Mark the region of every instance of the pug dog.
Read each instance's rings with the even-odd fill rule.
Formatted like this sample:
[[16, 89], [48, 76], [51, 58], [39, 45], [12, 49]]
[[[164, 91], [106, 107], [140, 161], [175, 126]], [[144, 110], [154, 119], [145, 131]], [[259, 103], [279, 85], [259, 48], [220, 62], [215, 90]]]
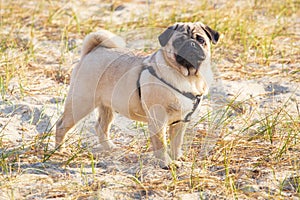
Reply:
[[[202, 97], [206, 95], [213, 77], [211, 69], [211, 54], [210, 50], [211, 44], [216, 44], [219, 39], [219, 33], [200, 22], [194, 23], [176, 23], [165, 30], [158, 38], [161, 48], [152, 54], [147, 56], [138, 55], [125, 48], [125, 42], [119, 37], [105, 30], [89, 34], [84, 40], [79, 64], [73, 69], [69, 92], [66, 99], [64, 111], [56, 125], [56, 148], [60, 148], [67, 132], [79, 121], [96, 109], [99, 115], [96, 124], [96, 131], [100, 142], [105, 150], [112, 150], [115, 146], [110, 138], [110, 127], [116, 112], [131, 119], [148, 123], [149, 132], [154, 154], [161, 168], [169, 168], [173, 161], [180, 159], [183, 154], [181, 148], [186, 127], [194, 112], [200, 104]], [[167, 137], [167, 129], [170, 142], [170, 150], [168, 150]]]

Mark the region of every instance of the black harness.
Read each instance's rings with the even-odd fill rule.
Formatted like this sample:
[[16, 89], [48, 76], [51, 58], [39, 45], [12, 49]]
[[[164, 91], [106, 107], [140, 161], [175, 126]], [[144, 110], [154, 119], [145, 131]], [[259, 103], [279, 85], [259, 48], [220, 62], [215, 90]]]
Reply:
[[178, 120], [171, 123], [170, 125], [173, 125], [180, 122], [190, 122], [192, 114], [193, 114], [199, 105], [201, 101], [202, 97], [202, 95], [195, 95], [189, 92], [184, 92], [175, 87], [174, 86], [158, 76], [152, 66], [146, 66], [141, 70], [137, 83], [137, 85], [139, 97], [141, 100], [141, 94], [140, 77], [144, 70], [148, 70], [150, 73], [152, 75], [157, 78], [157, 79], [171, 88], [182, 95], [192, 100], [193, 102], [193, 107], [191, 111], [185, 116], [183, 120]]

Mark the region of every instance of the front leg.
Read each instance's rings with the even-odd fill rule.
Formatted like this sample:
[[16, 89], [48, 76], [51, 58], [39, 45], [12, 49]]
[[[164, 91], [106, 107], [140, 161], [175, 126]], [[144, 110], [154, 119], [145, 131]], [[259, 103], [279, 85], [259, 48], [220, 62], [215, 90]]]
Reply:
[[171, 154], [171, 158], [175, 160], [176, 160], [183, 156], [182, 151], [182, 147], [184, 136], [185, 131], [188, 123], [184, 122], [179, 122], [175, 124], [170, 126], [169, 130], [170, 142]]
[[151, 142], [153, 147], [153, 152], [155, 156], [158, 160], [161, 168], [169, 168], [169, 167], [172, 162], [172, 160], [169, 155], [167, 151], [166, 133], [167, 125], [167, 117], [166, 113], [163, 108], [163, 107], [156, 105], [157, 106], [153, 106], [149, 109], [148, 116], [148, 124], [150, 135]]

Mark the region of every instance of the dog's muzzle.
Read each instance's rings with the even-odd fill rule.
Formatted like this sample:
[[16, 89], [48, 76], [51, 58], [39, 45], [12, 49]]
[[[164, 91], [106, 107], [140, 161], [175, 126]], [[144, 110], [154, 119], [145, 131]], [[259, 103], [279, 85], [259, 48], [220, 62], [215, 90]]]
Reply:
[[192, 68], [198, 70], [202, 62], [203, 61], [207, 58], [206, 57], [203, 50], [199, 44], [192, 40], [186, 40], [183, 44], [183, 45], [178, 48], [177, 54], [175, 54], [176, 61], [183, 66], [189, 69]]

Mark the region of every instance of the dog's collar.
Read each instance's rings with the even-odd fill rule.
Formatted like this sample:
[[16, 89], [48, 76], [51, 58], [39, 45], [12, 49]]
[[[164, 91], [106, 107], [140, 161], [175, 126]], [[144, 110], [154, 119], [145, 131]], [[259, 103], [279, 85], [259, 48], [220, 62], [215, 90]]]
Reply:
[[151, 75], [152, 75], [165, 84], [180, 94], [194, 101], [193, 103], [193, 107], [191, 111], [191, 112], [188, 113], [183, 120], [178, 120], [174, 122], [173, 122], [169, 125], [173, 125], [180, 122], [188, 122], [191, 120], [191, 116], [195, 111], [199, 105], [202, 99], [202, 95], [194, 95], [193, 93], [189, 92], [185, 92], [180, 90], [162, 78], [158, 76], [152, 66], [145, 66], [141, 71], [137, 83], [137, 85], [139, 97], [141, 100], [141, 91], [140, 78], [143, 71], [148, 70]]

